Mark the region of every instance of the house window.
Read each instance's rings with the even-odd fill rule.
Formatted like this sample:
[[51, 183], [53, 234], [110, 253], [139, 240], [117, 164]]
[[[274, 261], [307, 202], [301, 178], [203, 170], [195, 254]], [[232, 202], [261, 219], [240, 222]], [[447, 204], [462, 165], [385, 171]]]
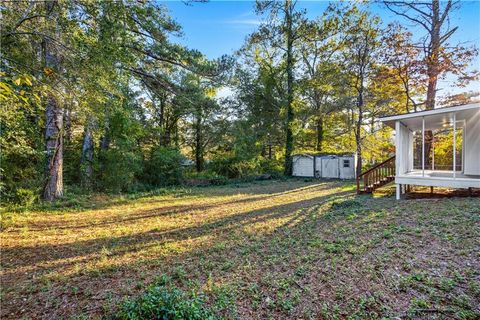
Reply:
[[343, 162], [343, 167], [345, 168], [349, 168], [350, 166], [350, 160], [346, 159], [344, 159]]

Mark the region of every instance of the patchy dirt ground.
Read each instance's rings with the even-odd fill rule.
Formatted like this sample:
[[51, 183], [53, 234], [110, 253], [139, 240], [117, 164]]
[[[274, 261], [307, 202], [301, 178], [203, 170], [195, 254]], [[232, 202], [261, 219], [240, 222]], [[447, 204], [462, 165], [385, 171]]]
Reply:
[[[421, 199], [396, 201], [391, 197], [372, 198], [368, 195], [356, 196], [351, 183], [291, 180], [280, 182], [263, 182], [222, 187], [196, 188], [134, 199], [96, 196], [87, 199], [86, 203], [65, 203], [49, 210], [3, 216], [1, 264], [1, 319], [20, 319], [95, 318], [111, 312], [122, 298], [142, 293], [147, 285], [167, 273], [181, 288], [199, 288], [212, 297], [226, 293], [234, 297], [234, 302], [226, 307], [225, 317], [244, 319], [336, 319], [353, 318], [480, 319], [480, 198]], [[65, 210], [64, 205], [74, 206]]]

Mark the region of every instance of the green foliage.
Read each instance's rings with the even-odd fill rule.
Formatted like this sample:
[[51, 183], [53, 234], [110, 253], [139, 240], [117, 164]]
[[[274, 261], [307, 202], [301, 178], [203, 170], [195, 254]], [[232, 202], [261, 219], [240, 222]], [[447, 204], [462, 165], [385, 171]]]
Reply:
[[283, 169], [283, 165], [282, 162], [276, 159], [268, 159], [260, 156], [248, 159], [240, 156], [226, 155], [217, 155], [208, 166], [210, 170], [219, 175], [232, 179], [245, 178], [251, 176], [267, 173], [276, 178], [280, 176]]
[[185, 292], [175, 287], [166, 287], [162, 285], [153, 285], [143, 294], [139, 297], [133, 300], [128, 299], [123, 302], [118, 311], [113, 315], [106, 318], [110, 320], [131, 320], [154, 319], [177, 320], [185, 319], [194, 320], [220, 319], [215, 313], [213, 308], [207, 304], [205, 296], [201, 293], [193, 291], [189, 292]]
[[258, 165], [257, 166], [259, 173], [266, 173], [271, 175], [272, 177], [277, 178], [281, 176], [282, 175], [283, 167], [283, 162], [277, 159], [270, 159], [261, 157], [258, 161]]
[[240, 158], [236, 156], [227, 156], [223, 157], [219, 157], [213, 160], [210, 165], [211, 170], [220, 175], [230, 178], [239, 178], [254, 174], [255, 174], [256, 170], [256, 164], [254, 160], [245, 160]]
[[[433, 149], [434, 155], [435, 168], [439, 170], [452, 170], [453, 166], [453, 129], [448, 130], [441, 130], [444, 132], [434, 132], [434, 138], [435, 140]], [[462, 129], [458, 130], [457, 128], [456, 141], [456, 153], [457, 161], [456, 159], [457, 166], [461, 163], [462, 151]], [[461, 170], [458, 166], [456, 170]], [[433, 158], [431, 153], [430, 158]]]
[[71, 141], [65, 141], [64, 150], [64, 171], [63, 175], [65, 184], [72, 186], [76, 185], [80, 185], [81, 176], [80, 178], [81, 169], [80, 171], [81, 162], [80, 160], [81, 156], [81, 152], [79, 152], [82, 147], [82, 137], [78, 136]]
[[142, 168], [142, 160], [140, 155], [133, 151], [118, 149], [120, 148], [112, 148], [101, 154], [100, 161], [100, 188], [109, 192], [117, 193], [129, 191], [138, 182], [137, 177]]
[[146, 164], [145, 177], [145, 181], [154, 186], [164, 186], [180, 184], [183, 177], [183, 172], [182, 163], [185, 159], [178, 149], [167, 147], [158, 147], [152, 151], [151, 157]]
[[[367, 167], [387, 158], [393, 151], [390, 129], [379, 129], [377, 120], [379, 116], [412, 110], [414, 105], [420, 107], [425, 88], [424, 61], [418, 61], [419, 50], [412, 43], [408, 31], [394, 26], [386, 28], [363, 2], [332, 2], [318, 18], [312, 18], [292, 2], [258, 2], [258, 12], [270, 16], [250, 36], [238, 53], [235, 69], [229, 56], [209, 61], [200, 51], [179, 45], [174, 37], [181, 35], [181, 27], [169, 15], [164, 6], [154, 1], [74, 1], [60, 2], [49, 9], [49, 2], [7, 2], [1, 9], [0, 124], [0, 195], [3, 201], [32, 205], [51, 173], [47, 172], [45, 131], [47, 126], [45, 105], [52, 98], [57, 108], [64, 112], [63, 127], [57, 129], [63, 136], [63, 179], [67, 189], [81, 185], [84, 191], [102, 190], [110, 192], [145, 191], [157, 186], [177, 185], [182, 181], [182, 155], [189, 156], [198, 172], [207, 171], [206, 176], [189, 174], [185, 182], [194, 185], [226, 184], [229, 179], [247, 179], [266, 173], [271, 177], [281, 177], [286, 158], [292, 152], [355, 152], [357, 143], [362, 148], [363, 166]], [[437, 167], [449, 168], [452, 155], [450, 135], [436, 140], [435, 155]], [[462, 71], [476, 54], [462, 49], [449, 60]], [[56, 60], [52, 65], [46, 63], [48, 43], [54, 44]], [[233, 92], [232, 96], [220, 99], [216, 94], [225, 89]], [[465, 76], [464, 82], [474, 77]]]
[[345, 209], [356, 208], [360, 208], [362, 205], [363, 204], [358, 201], [353, 199], [347, 199], [349, 200], [337, 201], [333, 202], [331, 206], [332, 210]]
[[41, 138], [38, 134], [37, 127], [41, 122], [37, 115], [41, 108], [37, 91], [32, 86], [33, 77], [27, 75], [9, 76], [4, 73], [0, 72], [0, 101], [1, 109], [0, 126], [1, 130], [0, 139], [1, 150], [0, 155], [0, 197], [5, 200], [26, 204], [31, 202], [27, 193], [37, 192], [41, 186], [42, 179], [38, 172], [42, 170], [44, 157], [41, 147]]
[[194, 171], [189, 171], [185, 172], [185, 177], [184, 184], [194, 186], [199, 186], [220, 185], [225, 185], [229, 183], [229, 179], [226, 177], [218, 174], [209, 170], [200, 172]]
[[18, 188], [17, 190], [16, 188], [15, 202], [27, 208], [32, 206], [38, 199], [38, 194], [36, 190], [22, 188]]

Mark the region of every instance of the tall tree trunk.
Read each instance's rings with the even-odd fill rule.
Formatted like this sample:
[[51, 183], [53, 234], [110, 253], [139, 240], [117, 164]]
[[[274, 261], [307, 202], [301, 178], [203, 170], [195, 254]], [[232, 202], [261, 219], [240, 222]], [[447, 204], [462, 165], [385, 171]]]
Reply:
[[108, 117], [105, 121], [104, 128], [104, 132], [100, 140], [100, 149], [102, 152], [108, 150], [110, 145], [109, 125], [109, 122]]
[[172, 129], [174, 140], [174, 144], [177, 149], [181, 148], [180, 147], [180, 140], [178, 126], [178, 119], [174, 119], [173, 122]]
[[[426, 109], [430, 110], [435, 108], [437, 87], [438, 76], [440, 72], [439, 67], [439, 57], [441, 44], [440, 41], [440, 28], [441, 28], [439, 0], [432, 0], [432, 28], [430, 32], [430, 37], [429, 53], [427, 57], [427, 69], [428, 81], [426, 105]], [[433, 132], [430, 130], [425, 130], [425, 166], [430, 167], [430, 158], [429, 156], [431, 152], [433, 137]]]
[[81, 159], [80, 165], [81, 173], [81, 183], [83, 187], [89, 189], [92, 187], [93, 171], [93, 166], [94, 144], [92, 131], [93, 129], [93, 120], [89, 116], [85, 125], [83, 139]]
[[110, 139], [108, 133], [109, 132], [105, 132], [101, 139], [100, 146], [101, 150], [103, 151], [107, 151], [109, 149], [110, 143]]
[[196, 116], [195, 131], [195, 157], [196, 171], [199, 172], [204, 171], [203, 145], [202, 133], [201, 126], [202, 118], [200, 113], [202, 112], [198, 111]]
[[45, 132], [46, 148], [47, 163], [45, 184], [43, 192], [43, 198], [48, 201], [55, 200], [63, 195], [63, 109], [59, 106], [55, 96], [50, 93], [48, 97], [46, 109], [46, 128]]
[[[362, 145], [361, 128], [363, 121], [364, 96], [364, 75], [362, 72], [359, 76], [359, 84], [357, 88], [357, 103], [358, 117], [356, 122], [354, 131], [355, 135], [356, 149], [357, 162], [356, 171], [357, 176], [361, 175], [362, 169]], [[361, 70], [365, 70], [362, 67]]]
[[316, 143], [316, 150], [317, 152], [321, 152], [322, 150], [322, 145], [324, 137], [324, 123], [323, 116], [319, 116], [317, 119], [316, 132], [317, 136]]
[[293, 167], [292, 158], [292, 154], [294, 145], [293, 128], [292, 128], [294, 119], [293, 100], [293, 84], [294, 80], [293, 71], [294, 64], [293, 57], [293, 5], [291, 0], [285, 0], [285, 16], [287, 29], [286, 34], [287, 47], [286, 54], [287, 87], [287, 104], [286, 127], [285, 159], [285, 163], [284, 174], [287, 176], [291, 176]]
[[171, 121], [166, 121], [162, 130], [162, 136], [160, 140], [160, 145], [165, 146], [170, 146], [172, 141], [172, 134], [174, 134], [175, 127], [176, 123], [173, 121], [177, 121], [175, 120]]
[[[64, 111], [57, 99], [57, 96], [50, 90], [47, 97], [45, 120], [46, 125], [45, 130], [46, 156], [47, 164], [44, 189], [43, 190], [43, 198], [49, 202], [63, 196], [63, 123]], [[48, 76], [51, 85], [55, 87], [55, 78], [58, 77], [59, 67], [59, 57], [50, 37], [44, 37], [42, 44], [43, 50], [45, 70], [50, 70], [53, 72]], [[47, 19], [52, 19], [56, 23], [56, 18], [52, 13], [57, 4], [55, 1], [45, 2], [46, 11], [48, 15]]]
[[170, 128], [168, 127], [168, 123], [165, 123], [165, 101], [164, 97], [161, 97], [160, 102], [160, 109], [158, 119], [158, 125], [160, 129], [160, 133], [161, 135], [159, 141], [160, 139], [160, 145], [163, 146], [167, 146], [170, 142], [170, 136], [167, 137], [167, 135], [170, 135]]
[[439, 0], [432, 0], [432, 27], [430, 31], [430, 43], [428, 47], [428, 54], [426, 58], [428, 81], [427, 94], [426, 105], [426, 109], [429, 110], [434, 109], [436, 96], [438, 75], [439, 75], [439, 56], [441, 43], [440, 42], [440, 29], [441, 25], [440, 16]]
[[363, 96], [361, 93], [358, 97], [360, 101], [358, 102], [359, 106], [359, 110], [358, 119], [356, 123], [355, 124], [355, 131], [354, 129], [355, 134], [356, 150], [357, 161], [356, 172], [358, 177], [361, 174], [362, 170], [362, 146], [361, 131], [361, 127], [363, 119]]

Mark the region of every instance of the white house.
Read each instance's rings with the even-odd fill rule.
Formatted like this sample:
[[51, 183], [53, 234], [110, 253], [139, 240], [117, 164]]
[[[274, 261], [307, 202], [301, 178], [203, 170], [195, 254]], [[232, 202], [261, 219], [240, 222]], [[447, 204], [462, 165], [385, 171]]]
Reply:
[[[395, 168], [396, 198], [399, 199], [404, 192], [407, 185], [455, 188], [480, 188], [480, 103], [469, 104], [423, 111], [386, 117], [379, 119], [384, 123], [395, 130]], [[461, 153], [452, 151], [452, 163], [451, 170], [440, 169], [435, 167], [434, 152], [427, 155], [425, 145], [425, 132], [431, 130], [435, 136], [435, 130], [448, 129], [453, 130], [452, 149], [457, 151], [460, 146], [455, 145], [461, 141]], [[421, 141], [421, 157], [414, 167], [414, 132]], [[434, 144], [429, 150], [435, 149]]]
[[302, 177], [330, 178], [345, 179], [354, 179], [356, 176], [355, 172], [356, 164], [356, 157], [353, 155], [323, 155], [303, 154], [293, 155], [293, 176]]

